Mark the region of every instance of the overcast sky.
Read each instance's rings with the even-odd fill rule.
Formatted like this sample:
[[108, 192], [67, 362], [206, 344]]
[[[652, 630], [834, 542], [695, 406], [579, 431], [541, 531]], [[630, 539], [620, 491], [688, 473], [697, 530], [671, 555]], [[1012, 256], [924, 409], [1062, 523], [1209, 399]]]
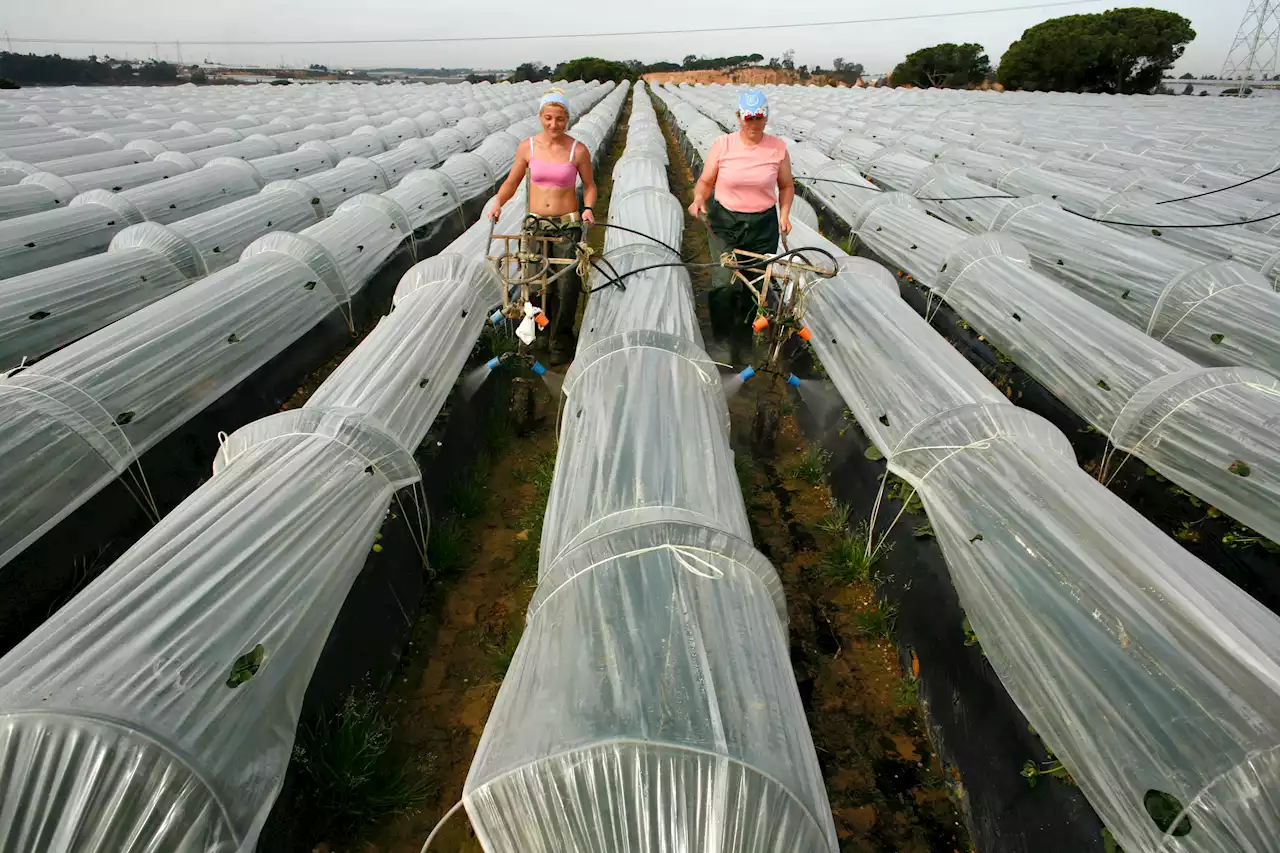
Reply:
[[[1025, 5], [1037, 0], [923, 0], [859, 4], [826, 0], [743, 0], [702, 4], [681, 0], [645, 0], [641, 3], [510, 0], [216, 0], [199, 4], [183, 0], [7, 0], [0, 24], [13, 37], [140, 39], [140, 44], [111, 46], [66, 42], [51, 44], [12, 43], [15, 51], [84, 56], [92, 53], [143, 58], [156, 55], [150, 41], [158, 41], [160, 58], [176, 59], [175, 40], [182, 40], [182, 60], [301, 65], [316, 63], [347, 66], [510, 67], [528, 59], [553, 63], [588, 54], [614, 59], [679, 60], [688, 53], [712, 56], [760, 53], [767, 58], [793, 47], [797, 64], [829, 66], [834, 56], [864, 64], [869, 72], [888, 71], [909, 51], [941, 42], [979, 42], [986, 47], [993, 63], [1026, 27], [1060, 15], [1102, 11], [1118, 4], [1101, 3], [927, 20], [727, 33], [435, 44], [220, 46], [191, 45], [194, 40], [278, 40], [440, 37], [621, 31], [829, 21]], [[1138, 0], [1132, 5], [1151, 5], [1188, 16], [1198, 34], [1176, 71], [1218, 74], [1249, 0]]]

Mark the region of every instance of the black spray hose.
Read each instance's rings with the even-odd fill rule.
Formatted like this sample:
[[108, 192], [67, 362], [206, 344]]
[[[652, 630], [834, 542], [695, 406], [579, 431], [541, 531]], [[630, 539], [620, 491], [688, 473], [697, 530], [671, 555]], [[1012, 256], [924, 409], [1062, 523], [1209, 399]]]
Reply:
[[[1118, 221], [1095, 217], [1063, 207], [1064, 211], [1081, 218], [1102, 224], [1149, 229], [1210, 229], [1253, 224], [1280, 218], [1280, 212], [1265, 216], [1236, 222], [1197, 224], [1149, 224]], [[942, 202], [985, 199], [1010, 200], [1020, 197], [1009, 195], [980, 195], [976, 196], [941, 198], [912, 197], [920, 201]], [[885, 191], [875, 187], [832, 179], [797, 176], [795, 180], [829, 182], [880, 193]], [[1201, 197], [1212, 193], [1203, 193], [1196, 196], [1190, 196], [1183, 199], [1171, 199], [1164, 203]], [[1268, 176], [1263, 174], [1260, 178]]]
[[1260, 175], [1228, 186], [1193, 195], [1165, 200], [1157, 202], [1158, 205], [1166, 204], [1190, 200], [1237, 188], [1248, 184], [1271, 176], [1280, 173], [1280, 167]]

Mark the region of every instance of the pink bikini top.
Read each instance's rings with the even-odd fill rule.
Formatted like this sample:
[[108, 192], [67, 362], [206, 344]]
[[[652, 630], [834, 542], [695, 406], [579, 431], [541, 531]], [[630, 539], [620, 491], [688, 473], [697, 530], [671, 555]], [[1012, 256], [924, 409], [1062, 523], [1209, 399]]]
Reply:
[[570, 189], [575, 188], [578, 176], [578, 170], [573, 160], [577, 144], [576, 139], [571, 147], [569, 162], [565, 163], [556, 163], [534, 159], [534, 139], [530, 138], [530, 155], [529, 159], [530, 177], [532, 184], [543, 188]]

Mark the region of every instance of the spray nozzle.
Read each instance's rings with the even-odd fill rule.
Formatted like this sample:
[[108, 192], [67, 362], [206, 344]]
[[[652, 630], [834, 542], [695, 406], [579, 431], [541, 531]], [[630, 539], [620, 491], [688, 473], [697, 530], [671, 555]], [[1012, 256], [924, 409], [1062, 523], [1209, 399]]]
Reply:
[[530, 368], [535, 375], [541, 376], [547, 372], [547, 368], [538, 361], [534, 361]]
[[801, 384], [801, 380], [793, 374], [790, 374], [786, 380], [787, 384], [798, 388]]
[[740, 372], [739, 377], [744, 381], [748, 380], [753, 377], [756, 373], [755, 369], [750, 365]]
[[763, 315], [759, 315], [752, 325], [753, 330], [758, 333], [764, 331], [769, 325], [769, 321], [767, 317]]
[[489, 360], [486, 364], [489, 370], [493, 370], [497, 369], [501, 365], [502, 361], [502, 356], [495, 356]]

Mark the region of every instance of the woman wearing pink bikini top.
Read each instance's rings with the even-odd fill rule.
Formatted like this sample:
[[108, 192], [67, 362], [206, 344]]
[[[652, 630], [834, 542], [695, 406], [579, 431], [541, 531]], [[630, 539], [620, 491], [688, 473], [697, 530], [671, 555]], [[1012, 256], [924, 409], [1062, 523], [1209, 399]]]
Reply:
[[[527, 211], [540, 217], [533, 226], [538, 233], [554, 232], [570, 239], [551, 244], [554, 257], [576, 258], [576, 244], [583, 239], [584, 228], [594, 224], [593, 206], [597, 196], [589, 151], [566, 133], [570, 117], [568, 101], [559, 90], [552, 89], [541, 100], [538, 113], [544, 131], [519, 145], [513, 167], [498, 193], [490, 213], [490, 220], [497, 222], [504, 206], [514, 195], [527, 174], [529, 178]], [[554, 366], [571, 360], [576, 343], [573, 327], [582, 286], [575, 271], [559, 277], [546, 294], [546, 308], [550, 322], [550, 360]], [[580, 214], [576, 189], [579, 178], [582, 184], [584, 205]]]

